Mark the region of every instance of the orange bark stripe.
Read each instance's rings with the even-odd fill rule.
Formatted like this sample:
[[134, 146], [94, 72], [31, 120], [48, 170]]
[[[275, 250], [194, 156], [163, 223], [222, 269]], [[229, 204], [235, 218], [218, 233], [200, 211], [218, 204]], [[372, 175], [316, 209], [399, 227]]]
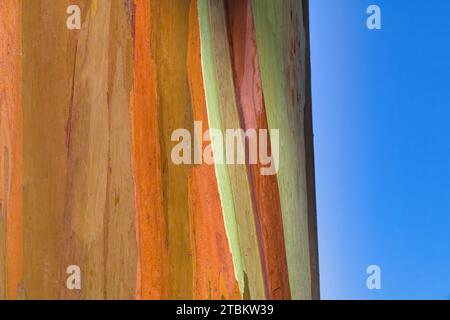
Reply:
[[16, 299], [22, 281], [23, 263], [23, 234], [22, 211], [22, 119], [21, 96], [22, 79], [21, 60], [21, 1], [13, 0], [4, 0], [0, 7], [0, 134], [0, 199], [1, 203], [0, 210], [0, 238], [2, 242], [0, 250], [0, 298]]
[[151, 5], [149, 1], [135, 0], [135, 47], [134, 86], [132, 92], [131, 114], [132, 124], [132, 155], [133, 161], [136, 198], [136, 211], [138, 252], [137, 299], [168, 299], [168, 262], [166, 223], [164, 212], [162, 183], [163, 179], [160, 149], [160, 143], [157, 102], [156, 97], [156, 68], [150, 45], [150, 37], [152, 25], [151, 20]]

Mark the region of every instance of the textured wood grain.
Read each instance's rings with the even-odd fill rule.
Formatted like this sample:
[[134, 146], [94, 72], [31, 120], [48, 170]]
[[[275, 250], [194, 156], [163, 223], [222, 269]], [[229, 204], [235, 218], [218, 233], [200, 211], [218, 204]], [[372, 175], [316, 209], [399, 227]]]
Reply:
[[[129, 92], [131, 88], [131, 13], [129, 3], [122, 1], [79, 3], [85, 13], [83, 28], [77, 33], [58, 27], [66, 21], [63, 13], [69, 4], [60, 2], [60, 6], [50, 2], [24, 2], [24, 9], [31, 13], [24, 19], [24, 89], [31, 94], [24, 99], [24, 167], [25, 279], [26, 294], [28, 298], [131, 298], [135, 296], [136, 250], [134, 200], [130, 156], [130, 128], [128, 118]], [[66, 268], [70, 265], [79, 265], [83, 275], [83, 291], [69, 291], [65, 288]], [[34, 25], [45, 25], [56, 30], [52, 34]], [[49, 47], [53, 48], [50, 55], [47, 51]]]
[[172, 2], [151, 1], [152, 7], [150, 20], [152, 24], [150, 43], [156, 67], [156, 81], [158, 116], [161, 141], [161, 157], [163, 165], [163, 178], [164, 210], [167, 221], [168, 262], [169, 282], [169, 298], [178, 299], [191, 299], [193, 295], [193, 276], [191, 238], [188, 197], [188, 177], [190, 166], [176, 166], [171, 159], [171, 154], [174, 144], [171, 140], [172, 131], [181, 128], [192, 129], [192, 110], [190, 101], [187, 68], [187, 54], [189, 15], [189, 0]]
[[[67, 125], [68, 167], [66, 201], [65, 210], [66, 218], [65, 241], [64, 246], [68, 252], [63, 263], [63, 267], [72, 264], [79, 265], [84, 272], [89, 272], [84, 278], [83, 298], [134, 298], [135, 273], [136, 259], [134, 197], [130, 158], [130, 128], [129, 121], [122, 121], [128, 118], [129, 93], [131, 86], [130, 52], [131, 44], [131, 20], [126, 2], [114, 1], [109, 3], [102, 1], [90, 7], [86, 28], [82, 29], [77, 40], [73, 90]], [[101, 92], [101, 94], [88, 94], [91, 92]]]
[[79, 265], [84, 272], [83, 298], [134, 298], [135, 272], [136, 260], [134, 194], [131, 171], [130, 152], [130, 127], [128, 119], [129, 92], [131, 87], [131, 67], [129, 63], [131, 50], [131, 22], [130, 11], [127, 2], [118, 1], [106, 2], [102, 1], [90, 6], [89, 15], [85, 26], [78, 35], [74, 65], [73, 86], [66, 129], [68, 161], [67, 188], [65, 203], [65, 237], [64, 247], [68, 253], [63, 262], [63, 268], [71, 264]]
[[[65, 16], [61, 14], [68, 7], [68, 1], [55, 2], [45, 1], [24, 1], [22, 10], [27, 13], [23, 18], [23, 91], [28, 93], [23, 98], [23, 213], [24, 235], [24, 262], [23, 287], [25, 298], [36, 299], [57, 299], [62, 285], [62, 260], [65, 219], [65, 210], [66, 176], [68, 166], [66, 136], [66, 128], [71, 98], [76, 41], [69, 33], [67, 29], [57, 27], [65, 24]], [[53, 30], [52, 34], [47, 30]]]

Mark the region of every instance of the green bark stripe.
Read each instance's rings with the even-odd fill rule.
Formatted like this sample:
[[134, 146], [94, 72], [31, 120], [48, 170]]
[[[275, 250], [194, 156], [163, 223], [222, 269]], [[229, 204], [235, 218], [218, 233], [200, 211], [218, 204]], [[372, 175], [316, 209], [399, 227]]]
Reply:
[[311, 273], [310, 269], [307, 206], [305, 143], [303, 129], [303, 115], [305, 103], [304, 79], [305, 73], [304, 57], [305, 53], [305, 34], [303, 29], [301, 1], [274, 0], [253, 0], [253, 14], [255, 22], [257, 45], [269, 129], [279, 129], [280, 139], [280, 156], [278, 176], [281, 205], [291, 294], [293, 299], [311, 299]]
[[[251, 199], [250, 188], [245, 165], [229, 165], [217, 163], [215, 165], [226, 227], [234, 262], [238, 283], [245, 298], [260, 299], [265, 299], [265, 292], [259, 248]], [[239, 117], [236, 104], [229, 49], [225, 14], [223, 1], [212, 0], [208, 1], [199, 1], [199, 10], [202, 47], [202, 59], [209, 123], [210, 129], [219, 129], [223, 135], [226, 129], [240, 129]], [[215, 156], [224, 149], [220, 150], [221, 144], [213, 139], [212, 145]]]

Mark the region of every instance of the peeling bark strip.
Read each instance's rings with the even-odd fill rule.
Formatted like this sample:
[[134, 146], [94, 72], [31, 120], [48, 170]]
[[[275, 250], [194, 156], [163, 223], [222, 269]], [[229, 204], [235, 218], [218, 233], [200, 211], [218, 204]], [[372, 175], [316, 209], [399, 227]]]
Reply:
[[302, 2], [291, 0], [274, 1], [268, 0], [253, 0], [253, 12], [255, 23], [257, 46], [266, 108], [269, 128], [280, 128], [280, 168], [278, 174], [278, 181], [282, 211], [291, 294], [293, 299], [310, 299], [312, 290], [309, 240], [308, 219], [306, 166], [304, 129], [306, 55], [305, 50], [305, 32], [303, 22]]
[[[109, 0], [0, 0], [0, 299], [306, 299], [319, 297], [314, 185], [307, 5], [307, 0]], [[234, 129], [278, 129], [280, 133], [280, 163], [278, 175], [261, 176], [262, 164], [217, 164], [175, 165], [171, 158], [173, 148], [172, 133], [177, 129], [186, 129], [217, 157], [221, 143], [205, 141], [204, 132], [194, 132], [194, 121], [201, 121], [203, 129]]]
[[[215, 164], [222, 172], [222, 176], [219, 176], [219, 186], [223, 201], [229, 206], [224, 211], [225, 219], [229, 221], [228, 232], [237, 232], [237, 236], [230, 240], [238, 242], [231, 245], [232, 248], [238, 246], [240, 253], [232, 253], [236, 263], [241, 264], [237, 275], [241, 290], [245, 298], [262, 299], [266, 297], [260, 251], [255, 223], [255, 215], [250, 192], [246, 165], [225, 165]], [[209, 77], [205, 78], [208, 112], [214, 120], [210, 122], [211, 127], [222, 131], [241, 128], [236, 102], [236, 97], [234, 88], [230, 57], [230, 53], [224, 3], [220, 0], [201, 1], [202, 6], [200, 11], [202, 20], [201, 29], [203, 50], [202, 55], [205, 75], [207, 72]], [[213, 144], [213, 150], [217, 150], [218, 146]]]
[[[236, 281], [231, 253], [226, 233], [216, 175], [214, 167], [206, 164], [202, 164], [193, 168], [190, 178], [189, 190], [190, 216], [192, 221], [194, 260], [194, 299], [240, 299], [240, 294], [238, 285]], [[193, 0], [190, 5], [188, 60], [190, 94], [192, 100], [193, 116], [195, 120], [201, 120], [204, 124], [204, 131], [209, 129], [201, 62], [201, 54], [200, 33], [198, 19], [197, 0]], [[218, 277], [216, 271], [220, 270]]]
[[0, 299], [14, 299], [20, 296], [20, 287], [22, 282], [23, 262], [22, 190], [22, 134], [21, 83], [22, 72], [21, 51], [22, 46], [21, 17], [20, 13], [22, 2], [18, 0], [3, 0], [0, 6], [0, 142], [0, 280]]
[[[256, 45], [256, 38], [252, 13], [251, 0], [228, 0], [227, 7], [230, 37], [230, 44], [232, 48], [232, 60], [237, 99], [237, 104], [241, 120], [241, 126], [244, 130], [253, 129], [268, 129], [267, 120], [262, 89]], [[258, 229], [258, 240], [260, 244], [261, 256], [264, 273], [267, 297], [271, 299], [290, 299], [290, 293], [281, 210], [277, 178], [273, 175], [260, 175], [261, 164], [248, 165], [249, 177], [256, 222]]]

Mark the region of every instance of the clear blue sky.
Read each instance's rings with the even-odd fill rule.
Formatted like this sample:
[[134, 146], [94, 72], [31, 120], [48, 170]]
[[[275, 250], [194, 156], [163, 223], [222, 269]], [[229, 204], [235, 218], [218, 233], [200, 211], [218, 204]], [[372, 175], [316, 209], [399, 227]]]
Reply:
[[[450, 18], [450, 0], [310, 0], [312, 78], [320, 263], [322, 299], [450, 299]], [[366, 28], [366, 9], [371, 4], [380, 5], [382, 13], [382, 30], [371, 31]], [[380, 265], [382, 289], [371, 291], [366, 288], [366, 267], [372, 264]]]

